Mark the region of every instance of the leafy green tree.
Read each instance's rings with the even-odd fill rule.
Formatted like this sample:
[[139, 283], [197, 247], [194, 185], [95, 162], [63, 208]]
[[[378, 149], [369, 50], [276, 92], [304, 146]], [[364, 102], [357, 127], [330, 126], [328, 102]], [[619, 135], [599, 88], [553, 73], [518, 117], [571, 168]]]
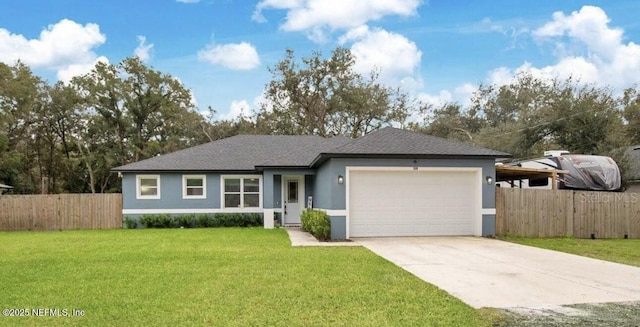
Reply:
[[37, 129], [40, 117], [44, 114], [43, 107], [46, 100], [45, 83], [38, 77], [33, 75], [29, 67], [18, 61], [13, 67], [0, 62], [0, 151], [0, 178], [3, 182], [13, 184], [15, 193], [29, 193], [38, 191], [43, 176], [43, 167], [40, 161], [41, 148], [37, 146], [40, 140]]
[[98, 63], [90, 73], [73, 79], [72, 84], [81, 97], [84, 108], [83, 114], [87, 123], [81, 131], [76, 145], [82, 161], [87, 170], [86, 177], [92, 192], [114, 190], [118, 180], [108, 171], [115, 166], [137, 161], [200, 143], [202, 139], [201, 125], [204, 118], [196, 111], [190, 92], [177, 79], [145, 66], [138, 57], [126, 59], [116, 65]]
[[413, 125], [412, 129], [420, 131], [426, 134], [469, 143], [476, 143], [475, 136], [484, 124], [484, 120], [478, 116], [476, 111], [472, 109], [465, 110], [459, 103], [446, 103], [437, 108], [431, 104], [425, 104], [421, 109], [422, 116], [425, 117], [422, 128], [420, 125]]
[[473, 99], [470, 109], [478, 112], [485, 122], [485, 127], [479, 130], [475, 138], [477, 144], [512, 153], [516, 158], [523, 158], [540, 156], [544, 150], [561, 148], [576, 153], [592, 154], [605, 153], [624, 144], [625, 140], [621, 134], [622, 122], [615, 98], [608, 89], [591, 85], [583, 85], [573, 79], [545, 81], [527, 74], [518, 75], [513, 83], [501, 86], [480, 86]]
[[324, 59], [318, 51], [310, 57], [302, 58], [299, 63], [292, 50], [287, 50], [285, 58], [269, 70], [274, 76], [266, 87], [265, 94], [266, 100], [256, 117], [257, 126], [268, 126], [272, 134], [298, 134], [327, 136], [334, 135], [345, 135], [356, 136], [365, 134], [376, 128], [394, 123], [403, 124], [406, 120], [411, 103], [407, 95], [378, 83], [378, 74], [374, 72], [368, 77], [364, 77], [353, 70], [355, 61], [349, 49], [336, 48], [330, 58]]
[[636, 87], [632, 88], [628, 88], [624, 91], [620, 101], [621, 102], [623, 118], [627, 121], [624, 130], [625, 134], [628, 138], [630, 143], [634, 145], [640, 144], [640, 90]]

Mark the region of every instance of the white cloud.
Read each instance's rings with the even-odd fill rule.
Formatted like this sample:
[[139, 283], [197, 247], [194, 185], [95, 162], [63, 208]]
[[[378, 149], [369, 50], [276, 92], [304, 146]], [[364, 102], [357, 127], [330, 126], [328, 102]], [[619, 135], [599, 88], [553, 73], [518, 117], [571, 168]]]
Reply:
[[556, 38], [566, 36], [575, 41], [585, 44], [589, 52], [609, 59], [613, 57], [618, 49], [621, 45], [623, 31], [618, 28], [612, 28], [608, 26], [610, 20], [606, 13], [601, 8], [592, 6], [583, 6], [581, 10], [572, 12], [570, 16], [566, 16], [561, 12], [557, 12], [553, 14], [553, 20], [540, 27], [533, 32], [534, 37], [543, 40], [549, 38]]
[[[499, 67], [489, 72], [488, 76], [488, 80], [490, 84], [501, 85], [505, 85], [515, 81], [514, 71], [513, 73], [509, 68], [505, 67]], [[525, 62], [524, 66], [530, 66], [530, 63]]]
[[454, 89], [454, 101], [460, 103], [464, 108], [471, 104], [471, 100], [474, 93], [477, 91], [478, 87], [470, 83], [464, 83]]
[[101, 56], [97, 58], [92, 62], [88, 63], [76, 64], [69, 65], [65, 67], [58, 70], [57, 75], [58, 80], [65, 82], [69, 82], [73, 77], [82, 75], [87, 73], [91, 71], [99, 61], [108, 64], [109, 60], [103, 56]]
[[418, 100], [424, 103], [433, 105], [437, 107], [441, 106], [445, 104], [453, 101], [453, 96], [448, 90], [442, 90], [437, 94], [420, 93], [418, 96]]
[[106, 36], [101, 33], [98, 24], [89, 23], [84, 26], [68, 19], [63, 19], [57, 23], [50, 25], [42, 31], [37, 39], [27, 39], [22, 35], [14, 34], [7, 30], [0, 28], [0, 61], [9, 64], [19, 60], [34, 68], [41, 68], [57, 70], [59, 78], [67, 79], [74, 74], [87, 72], [86, 67], [92, 67], [97, 60], [103, 60], [107, 58], [98, 58], [93, 49], [106, 42]]
[[241, 117], [247, 118], [249, 117], [251, 108], [249, 104], [246, 100], [233, 100], [230, 105], [229, 111], [225, 114], [220, 114], [220, 120], [234, 120]]
[[184, 3], [197, 3], [201, 0], [176, 0], [177, 2]]
[[138, 57], [142, 62], [146, 62], [150, 59], [151, 55], [151, 52], [154, 46], [153, 44], [147, 44], [146, 41], [146, 37], [141, 35], [140, 34], [137, 38], [139, 43], [138, 45], [134, 50], [134, 55]]
[[418, 7], [422, 4], [422, 0], [351, 0], [347, 1], [341, 0], [263, 0], [257, 4], [252, 17], [254, 21], [263, 22], [267, 20], [262, 13], [265, 9], [287, 10], [286, 19], [281, 26], [281, 30], [288, 31], [307, 32], [308, 36], [315, 41], [327, 39], [327, 33], [337, 30], [351, 29], [382, 18], [389, 15], [406, 16], [416, 15]]
[[220, 65], [227, 68], [235, 70], [250, 70], [260, 66], [260, 60], [256, 48], [249, 43], [245, 42], [235, 43], [219, 45], [212, 43], [198, 52], [198, 59], [214, 65]]
[[339, 43], [344, 44], [348, 42], [353, 42], [350, 49], [356, 61], [353, 69], [362, 74], [368, 74], [374, 69], [380, 69], [380, 80], [391, 81], [401, 80], [404, 78], [414, 75], [421, 62], [422, 53], [414, 42], [399, 34], [391, 32], [378, 28], [370, 29], [366, 26], [362, 26], [351, 30], [339, 39]]
[[619, 90], [632, 86], [640, 81], [640, 46], [633, 42], [623, 43], [624, 33], [622, 29], [609, 26], [610, 20], [606, 13], [600, 7], [584, 6], [579, 11], [575, 11], [568, 15], [558, 11], [552, 15], [552, 19], [530, 33], [542, 46], [549, 41], [553, 45], [556, 62], [547, 66], [537, 67], [528, 61], [516, 68], [499, 67], [489, 72], [486, 81], [491, 84], [502, 85], [515, 82], [515, 76], [522, 73], [530, 74], [535, 77], [547, 80], [573, 78], [582, 83], [591, 83], [612, 87]]
[[633, 42], [623, 43], [624, 33], [622, 29], [609, 26], [610, 20], [605, 11], [598, 7], [590, 6], [583, 6], [579, 11], [575, 11], [568, 15], [558, 11], [552, 15], [552, 20], [532, 32], [533, 36], [540, 42], [553, 42], [557, 59], [555, 64], [539, 68], [534, 67], [527, 63], [516, 69], [516, 71], [530, 71], [534, 76], [566, 78], [572, 76], [583, 82], [609, 85], [615, 88], [621, 88], [628, 87], [639, 81], [640, 69], [640, 46]]

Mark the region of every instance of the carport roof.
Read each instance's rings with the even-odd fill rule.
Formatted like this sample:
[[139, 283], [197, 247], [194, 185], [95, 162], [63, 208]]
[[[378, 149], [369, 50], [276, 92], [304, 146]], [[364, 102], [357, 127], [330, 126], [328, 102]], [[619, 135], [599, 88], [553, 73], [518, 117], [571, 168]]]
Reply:
[[533, 168], [529, 168], [514, 166], [499, 165], [495, 167], [496, 171], [496, 176], [497, 182], [521, 180], [542, 179], [551, 178], [553, 179], [552, 188], [556, 189], [556, 180], [559, 175], [569, 174], [568, 170], [547, 169]]
[[254, 171], [269, 167], [308, 168], [316, 166], [332, 157], [414, 157], [418, 158], [431, 157], [485, 157], [495, 158], [510, 157], [509, 154], [463, 143], [390, 127], [386, 127], [356, 139], [351, 139], [340, 136], [326, 138], [318, 136], [266, 135], [238, 135], [118, 167], [112, 170], [121, 172], [200, 171]]

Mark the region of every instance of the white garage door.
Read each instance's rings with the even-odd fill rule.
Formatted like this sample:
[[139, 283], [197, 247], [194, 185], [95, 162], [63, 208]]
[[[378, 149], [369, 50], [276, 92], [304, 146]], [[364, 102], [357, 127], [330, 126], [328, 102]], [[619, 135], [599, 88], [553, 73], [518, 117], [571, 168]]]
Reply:
[[351, 170], [349, 177], [349, 237], [411, 236], [474, 235], [474, 220], [477, 219], [478, 193], [477, 174], [473, 171], [422, 171], [404, 170], [400, 171], [360, 170]]

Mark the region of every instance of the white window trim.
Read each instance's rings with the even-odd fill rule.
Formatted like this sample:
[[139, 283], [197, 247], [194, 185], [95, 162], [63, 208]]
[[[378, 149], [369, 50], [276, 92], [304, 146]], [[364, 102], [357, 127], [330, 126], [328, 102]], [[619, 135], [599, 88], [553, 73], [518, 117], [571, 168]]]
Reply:
[[[136, 198], [141, 200], [152, 199], [160, 199], [161, 197], [161, 180], [160, 175], [136, 175]], [[146, 195], [142, 195], [141, 192], [141, 180], [144, 179], [156, 179], [157, 181], [157, 194], [152, 196]]]
[[[263, 209], [263, 182], [262, 175], [221, 175], [220, 188], [221, 200], [220, 204], [222, 209], [238, 209], [245, 210], [249, 212], [253, 210], [259, 209]], [[229, 208], [225, 207], [225, 179], [241, 179], [240, 190], [240, 207], [231, 207]], [[255, 179], [256, 177], [259, 181], [259, 194], [258, 192], [259, 200], [259, 207], [244, 207], [244, 190], [243, 192], [244, 179]]]
[[[207, 186], [206, 175], [183, 175], [182, 182], [182, 186], [183, 194], [182, 198], [185, 199], [206, 199], [207, 191]], [[187, 179], [202, 179], [203, 183], [202, 185], [203, 193], [202, 195], [188, 195], [187, 192]]]

